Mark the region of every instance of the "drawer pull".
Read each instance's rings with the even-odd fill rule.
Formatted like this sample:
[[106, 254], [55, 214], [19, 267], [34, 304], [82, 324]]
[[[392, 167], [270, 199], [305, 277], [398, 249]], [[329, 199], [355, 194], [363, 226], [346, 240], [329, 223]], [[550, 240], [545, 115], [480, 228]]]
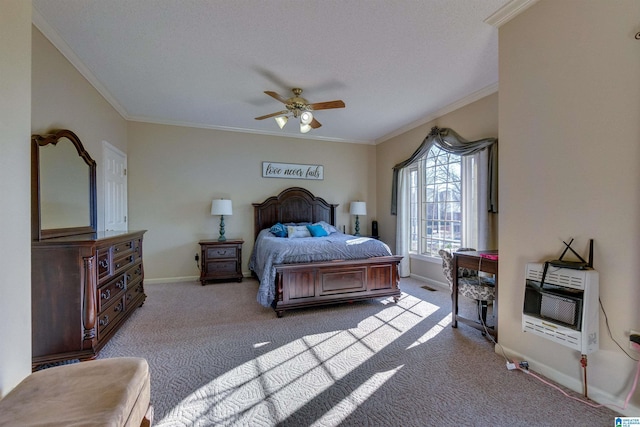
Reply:
[[101, 268], [106, 269], [108, 268], [108, 261], [105, 259], [103, 259], [99, 261], [98, 264]]
[[123, 302], [120, 302], [114, 307], [114, 311], [117, 312], [122, 312], [124, 307], [123, 304]]
[[99, 325], [102, 326], [106, 326], [109, 322], [109, 317], [110, 316], [106, 315], [104, 317], [99, 320]]
[[218, 250], [217, 253], [218, 251], [218, 255], [226, 255], [227, 251], [225, 250]]
[[115, 285], [117, 288], [121, 289], [121, 290], [125, 288], [125, 285], [124, 280], [122, 280], [118, 281]]
[[101, 293], [101, 298], [105, 300], [108, 300], [110, 297], [110, 289], [107, 289]]
[[115, 267], [117, 268], [115, 269], [120, 268], [121, 264], [120, 263], [116, 263]]

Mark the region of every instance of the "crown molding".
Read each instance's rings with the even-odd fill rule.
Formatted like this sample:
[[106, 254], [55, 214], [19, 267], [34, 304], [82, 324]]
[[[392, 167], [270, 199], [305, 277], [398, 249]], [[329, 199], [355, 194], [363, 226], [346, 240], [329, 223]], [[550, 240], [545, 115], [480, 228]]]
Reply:
[[539, 0], [512, 0], [490, 16], [484, 20], [484, 22], [494, 27], [499, 28], [506, 23], [536, 3]]
[[425, 124], [456, 110], [481, 99], [498, 91], [498, 84], [497, 82], [471, 94], [438, 110], [417, 121], [408, 124], [374, 141], [376, 145], [386, 141], [392, 138], [407, 132], [417, 127]]
[[99, 80], [83, 63], [67, 43], [62, 38], [53, 27], [50, 26], [34, 6], [32, 9], [32, 23], [60, 52], [78, 71], [104, 98], [125, 120], [129, 120], [129, 116], [125, 109], [121, 106], [106, 88]]

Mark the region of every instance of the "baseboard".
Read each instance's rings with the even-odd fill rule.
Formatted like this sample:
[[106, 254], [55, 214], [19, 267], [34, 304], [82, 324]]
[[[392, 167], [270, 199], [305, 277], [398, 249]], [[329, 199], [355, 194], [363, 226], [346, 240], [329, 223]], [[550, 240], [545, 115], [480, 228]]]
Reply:
[[196, 276], [184, 276], [180, 277], [160, 278], [150, 279], [144, 278], [144, 285], [150, 284], [177, 283], [182, 282], [199, 281], [200, 275]]
[[449, 284], [438, 281], [422, 276], [412, 273], [411, 273], [409, 277], [424, 282], [430, 286], [439, 288], [441, 290], [445, 291], [449, 290]]
[[[513, 350], [503, 346], [504, 351], [514, 360], [526, 360], [529, 364], [531, 370], [553, 381], [578, 393], [583, 393], [583, 385], [581, 381], [564, 373], [523, 355]], [[608, 407], [624, 416], [635, 417], [640, 413], [640, 407], [633, 405], [628, 405], [625, 410], [620, 409], [624, 404], [624, 400], [629, 391], [625, 389], [625, 395], [621, 402], [620, 398], [591, 385], [588, 385], [588, 394], [589, 400]], [[495, 346], [495, 352], [502, 355], [502, 351], [499, 348], [499, 346]], [[565, 397], [559, 394], [560, 398]]]
[[[162, 278], [144, 279], [144, 284], [146, 285], [170, 283], [176, 283], [196, 281], [200, 281], [200, 275], [194, 276], [185, 276]], [[243, 272], [243, 277], [246, 278], [252, 277], [250, 272]]]

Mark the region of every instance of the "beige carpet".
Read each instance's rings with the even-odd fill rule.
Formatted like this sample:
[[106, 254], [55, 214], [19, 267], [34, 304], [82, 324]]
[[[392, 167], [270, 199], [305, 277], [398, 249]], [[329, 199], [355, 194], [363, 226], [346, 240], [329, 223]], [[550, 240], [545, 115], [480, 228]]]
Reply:
[[[271, 309], [261, 307], [255, 300], [258, 283], [247, 278], [241, 283], [212, 284], [202, 287], [199, 282], [146, 285], [147, 301], [105, 347], [99, 357], [140, 356], [149, 360], [152, 383], [151, 397], [155, 410], [154, 426], [473, 426], [614, 426], [614, 412], [607, 409], [595, 409], [574, 401], [523, 373], [506, 369], [504, 358], [493, 351], [493, 345], [476, 330], [464, 325], [456, 329], [450, 328], [450, 298], [448, 292], [423, 289], [421, 282], [404, 278], [401, 283], [403, 296], [397, 305], [388, 299], [290, 311], [279, 319]], [[473, 305], [463, 307], [473, 313]]]

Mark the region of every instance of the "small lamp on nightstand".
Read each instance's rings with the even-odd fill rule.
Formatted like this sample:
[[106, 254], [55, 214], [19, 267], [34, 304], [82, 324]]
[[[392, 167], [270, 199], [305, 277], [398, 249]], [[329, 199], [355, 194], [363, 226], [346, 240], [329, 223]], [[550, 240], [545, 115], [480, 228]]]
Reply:
[[355, 223], [355, 236], [360, 236], [359, 229], [359, 215], [366, 215], [366, 202], [357, 201], [351, 202], [350, 207], [350, 214], [356, 216]]
[[232, 201], [227, 199], [215, 199], [212, 201], [211, 214], [214, 215], [220, 215], [220, 226], [219, 230], [220, 236], [218, 241], [226, 241], [225, 233], [224, 218], [225, 215], [232, 215]]

